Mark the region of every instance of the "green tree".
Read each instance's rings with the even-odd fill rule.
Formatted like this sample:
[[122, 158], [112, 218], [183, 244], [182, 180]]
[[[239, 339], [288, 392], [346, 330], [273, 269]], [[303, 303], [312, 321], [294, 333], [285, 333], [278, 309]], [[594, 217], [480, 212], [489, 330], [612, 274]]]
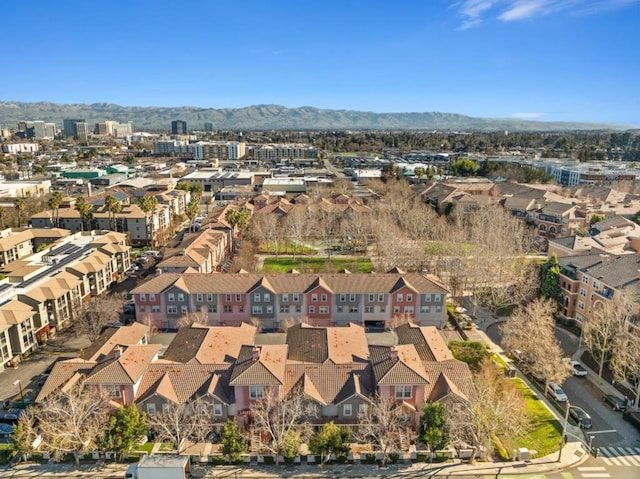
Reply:
[[312, 453], [321, 456], [321, 462], [328, 460], [333, 453], [338, 457], [346, 457], [350, 449], [348, 443], [350, 436], [349, 432], [345, 429], [337, 426], [331, 421], [323, 425], [320, 431], [313, 435], [309, 443], [309, 448]]
[[117, 409], [110, 417], [104, 429], [101, 445], [104, 450], [111, 450], [116, 451], [121, 458], [126, 456], [143, 436], [147, 434], [148, 430], [145, 416], [139, 413], [135, 405], [133, 404]]
[[19, 421], [14, 427], [13, 433], [9, 437], [12, 449], [15, 454], [20, 454], [22, 460], [26, 460], [34, 450], [33, 444], [37, 436], [35, 418], [31, 409], [27, 409], [20, 417]]
[[76, 199], [75, 210], [79, 213], [81, 221], [81, 230], [84, 231], [86, 223], [91, 220], [92, 216], [93, 216], [92, 211], [92, 205], [87, 201], [85, 197], [81, 196]]
[[476, 341], [450, 341], [449, 346], [455, 358], [468, 364], [470, 369], [473, 371], [478, 371], [483, 361], [489, 354], [484, 343]]
[[25, 205], [24, 198], [20, 197], [16, 197], [14, 200], [14, 206], [16, 210], [17, 213], [18, 227], [22, 227], [22, 212], [25, 208]]
[[561, 304], [560, 270], [560, 265], [556, 254], [552, 253], [546, 262], [540, 267], [540, 296], [553, 300], [557, 305]]
[[606, 219], [604, 215], [598, 214], [593, 214], [590, 220], [590, 225], [593, 225]]
[[[148, 218], [149, 214], [154, 210], [157, 205], [157, 198], [154, 196], [144, 196], [138, 200], [138, 205]], [[152, 245], [155, 244], [154, 231], [154, 221], [152, 216], [148, 224], [149, 230], [150, 241]]]
[[240, 233], [246, 229], [249, 223], [251, 217], [251, 213], [249, 209], [244, 206], [238, 209], [230, 209], [226, 212], [225, 216], [225, 220], [231, 225], [234, 230], [237, 228]]
[[449, 430], [446, 418], [446, 410], [444, 405], [439, 402], [431, 402], [425, 404], [423, 408], [423, 413], [420, 418], [419, 429], [419, 437], [422, 442], [429, 447], [432, 454], [437, 450], [442, 449], [449, 443]]
[[299, 432], [293, 429], [288, 429], [290, 430], [285, 431], [281, 442], [278, 448], [279, 455], [281, 455], [287, 462], [291, 462], [299, 453], [300, 448], [302, 444], [302, 440]]
[[116, 231], [117, 229], [115, 219], [115, 215], [122, 211], [122, 206], [120, 202], [116, 198], [111, 195], [107, 195], [105, 198], [105, 206], [109, 214], [110, 222], [112, 230]]
[[0, 227], [1, 229], [5, 229], [5, 224], [7, 216], [7, 212], [5, 208], [1, 206], [0, 207]]
[[385, 183], [393, 179], [398, 179], [399, 175], [399, 169], [397, 165], [393, 164], [388, 164], [382, 167], [381, 174], [381, 180]]
[[199, 212], [199, 202], [197, 198], [193, 196], [187, 205], [186, 210], [186, 214], [189, 220], [189, 229], [192, 230], [194, 225], [194, 221], [197, 216]]
[[247, 448], [247, 441], [238, 428], [237, 421], [234, 419], [228, 419], [223, 428], [221, 436], [222, 448], [222, 453], [227, 457], [227, 461], [232, 462], [239, 462], [242, 458], [242, 454], [246, 452]]
[[[47, 202], [47, 204], [52, 211], [52, 223], [56, 228], [59, 224], [59, 209], [61, 204], [63, 200], [63, 196], [60, 192], [56, 191], [51, 196]], [[55, 220], [54, 217], [54, 212], [55, 214]]]
[[449, 166], [454, 175], [467, 177], [476, 175], [478, 168], [477, 163], [472, 160], [468, 158], [461, 158], [454, 162]]

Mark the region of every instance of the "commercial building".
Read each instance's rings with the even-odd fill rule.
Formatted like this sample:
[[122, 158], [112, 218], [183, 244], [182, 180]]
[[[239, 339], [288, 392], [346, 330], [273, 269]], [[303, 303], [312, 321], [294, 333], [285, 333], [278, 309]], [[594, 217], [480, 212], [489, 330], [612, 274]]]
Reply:
[[171, 131], [173, 135], [186, 135], [187, 133], [187, 122], [182, 120], [174, 120], [171, 124]]

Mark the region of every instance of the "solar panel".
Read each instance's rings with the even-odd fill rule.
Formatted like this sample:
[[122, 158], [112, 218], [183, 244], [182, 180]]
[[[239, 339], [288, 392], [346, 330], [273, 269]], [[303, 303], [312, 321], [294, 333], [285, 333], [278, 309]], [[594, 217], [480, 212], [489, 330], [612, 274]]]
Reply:
[[18, 283], [18, 288], [26, 288], [45, 277], [58, 272], [65, 266], [72, 262], [77, 260], [85, 254], [93, 249], [90, 245], [82, 247], [73, 244], [78, 250], [69, 254], [50, 267], [31, 278], [19, 284]]

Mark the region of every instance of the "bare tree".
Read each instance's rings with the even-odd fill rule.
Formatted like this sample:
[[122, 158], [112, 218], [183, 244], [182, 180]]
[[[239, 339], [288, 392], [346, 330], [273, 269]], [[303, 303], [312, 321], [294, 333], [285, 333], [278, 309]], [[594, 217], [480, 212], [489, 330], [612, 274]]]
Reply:
[[38, 431], [42, 437], [42, 444], [44, 448], [54, 452], [56, 457], [60, 458], [64, 453], [73, 453], [76, 461], [97, 442], [107, 421], [110, 409], [108, 398], [100, 389], [86, 386], [82, 382], [67, 390], [63, 390], [46, 398], [37, 408], [35, 415], [38, 420]]
[[383, 456], [383, 463], [388, 462], [390, 454], [402, 452], [403, 437], [407, 439], [412, 428], [411, 420], [401, 402], [397, 401], [392, 397], [376, 395], [371, 399], [371, 403], [359, 411], [358, 418], [358, 428], [355, 434], [358, 440], [370, 443], [378, 447]]
[[303, 323], [307, 323], [309, 322], [307, 317], [302, 317], [296, 318], [290, 317], [280, 322], [280, 324], [279, 328], [280, 332], [285, 332], [290, 328], [299, 324]]
[[203, 428], [209, 428], [211, 421], [209, 413], [207, 411], [206, 402], [200, 398], [191, 401], [182, 403], [168, 403], [168, 406], [160, 412], [153, 414], [149, 414], [147, 418], [147, 423], [161, 441], [169, 442], [173, 444], [177, 453], [181, 453], [185, 449], [187, 439], [191, 438], [197, 440], [211, 431], [203, 432]]
[[93, 298], [88, 302], [83, 305], [81, 310], [74, 322], [77, 332], [87, 336], [89, 340], [93, 342], [100, 334], [105, 327], [116, 322], [120, 319], [125, 301], [124, 295], [111, 294], [113, 295], [101, 296]]
[[297, 437], [303, 440], [310, 436], [311, 430], [308, 419], [314, 416], [317, 410], [313, 403], [304, 395], [300, 387], [296, 386], [282, 399], [275, 388], [265, 390], [264, 394], [252, 406], [251, 411], [254, 427], [264, 441], [262, 445], [271, 454], [287, 456], [286, 452], [290, 447], [292, 437]]
[[385, 325], [386, 329], [391, 330], [391, 331], [400, 326], [404, 324], [410, 323], [414, 323], [414, 319], [412, 315], [406, 313], [394, 315], [391, 319], [387, 321]]
[[590, 318], [586, 318], [583, 322], [583, 339], [585, 344], [591, 351], [599, 366], [598, 374], [601, 378], [604, 365], [614, 351], [620, 349], [620, 344], [624, 337], [627, 325], [633, 316], [631, 304], [623, 294], [616, 292], [613, 299], [603, 302], [599, 302], [595, 304]]
[[178, 328], [186, 327], [190, 326], [195, 323], [202, 324], [208, 324], [208, 314], [205, 308], [200, 310], [186, 313], [179, 318], [176, 324]]
[[309, 225], [307, 215], [305, 210], [295, 208], [284, 219], [284, 227], [287, 236], [294, 247], [293, 252], [293, 256], [295, 260], [295, 256], [300, 245], [304, 251], [304, 243], [307, 238], [307, 234], [309, 230]]
[[637, 408], [640, 403], [640, 337], [635, 327], [623, 334], [618, 342], [618, 346], [614, 351], [610, 366], [616, 380], [622, 382], [628, 382], [635, 391], [634, 403]]
[[530, 421], [526, 414], [526, 405], [523, 395], [515, 386], [512, 380], [500, 377], [494, 364], [489, 359], [485, 359], [480, 370], [474, 377], [475, 396], [467, 399], [459, 398], [452, 398], [446, 405], [448, 422], [453, 445], [472, 446], [475, 450], [474, 456], [479, 452], [482, 457], [493, 449], [493, 437], [518, 435], [525, 431]]
[[561, 384], [570, 373], [563, 360], [563, 354], [554, 333], [555, 324], [553, 318], [553, 313], [555, 309], [555, 303], [547, 299], [536, 299], [526, 306], [518, 309], [512, 315], [502, 326], [503, 346], [509, 351], [519, 350], [522, 357], [527, 359], [520, 363], [520, 367], [526, 371], [543, 377], [545, 382], [545, 389], [549, 382], [555, 382]]

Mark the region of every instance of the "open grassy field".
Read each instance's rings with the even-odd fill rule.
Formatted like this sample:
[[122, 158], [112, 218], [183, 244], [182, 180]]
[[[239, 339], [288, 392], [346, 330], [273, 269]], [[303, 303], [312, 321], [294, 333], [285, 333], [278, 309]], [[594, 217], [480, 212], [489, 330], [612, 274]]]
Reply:
[[526, 403], [526, 411], [531, 420], [531, 426], [527, 434], [509, 439], [504, 438], [500, 438], [505, 448], [509, 453], [514, 449], [525, 447], [529, 449], [538, 451], [537, 457], [540, 457], [558, 451], [561, 439], [562, 427], [560, 423], [547, 408], [543, 402], [534, 391], [528, 388], [524, 382], [518, 378], [513, 379], [517, 387], [524, 395]]
[[299, 257], [294, 259], [291, 257], [280, 257], [277, 261], [274, 257], [265, 258], [261, 273], [285, 273], [294, 268], [301, 273], [326, 273], [337, 272], [344, 269], [351, 271], [353, 273], [370, 273], [372, 270], [372, 264], [369, 258], [351, 258], [335, 257], [331, 258], [305, 257]]

